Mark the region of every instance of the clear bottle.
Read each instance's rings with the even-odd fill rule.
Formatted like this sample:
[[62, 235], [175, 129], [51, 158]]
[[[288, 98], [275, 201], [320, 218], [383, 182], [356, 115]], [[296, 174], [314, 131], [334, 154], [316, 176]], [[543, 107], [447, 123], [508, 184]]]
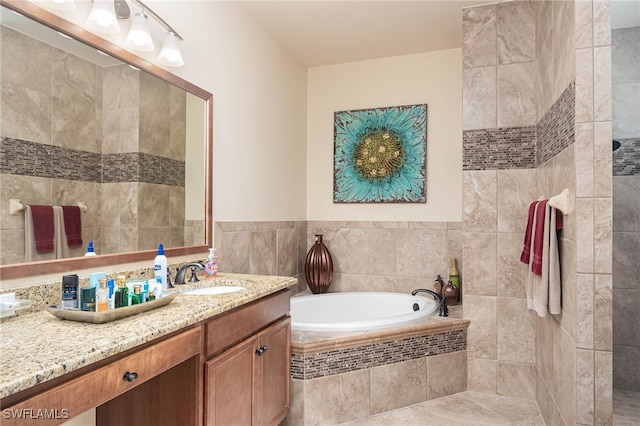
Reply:
[[165, 291], [168, 289], [167, 282], [167, 258], [164, 253], [164, 249], [163, 244], [159, 244], [156, 257], [154, 263], [154, 276], [157, 282], [161, 285], [163, 290]]
[[133, 305], [140, 304], [142, 303], [141, 284], [137, 284], [133, 286], [133, 293], [131, 299], [131, 304]]
[[107, 286], [107, 282], [106, 278], [100, 278], [99, 281], [99, 288], [97, 292], [97, 312], [106, 312], [109, 308], [109, 290]]
[[215, 260], [215, 248], [210, 248], [209, 251], [208, 259], [205, 265], [205, 273], [207, 277], [211, 278], [216, 276], [218, 272], [218, 265], [216, 261]]

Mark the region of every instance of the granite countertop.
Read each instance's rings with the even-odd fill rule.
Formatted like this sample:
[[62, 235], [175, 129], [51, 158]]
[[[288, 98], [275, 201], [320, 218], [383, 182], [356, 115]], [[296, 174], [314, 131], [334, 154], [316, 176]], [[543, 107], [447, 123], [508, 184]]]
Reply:
[[238, 292], [207, 296], [179, 295], [169, 304], [163, 307], [104, 324], [93, 324], [62, 320], [45, 311], [37, 312], [3, 321], [0, 327], [0, 399], [34, 386], [148, 342], [296, 284], [297, 278], [235, 274], [220, 274], [216, 278], [175, 287], [172, 291], [184, 292], [195, 288], [222, 285], [243, 286], [247, 289]]

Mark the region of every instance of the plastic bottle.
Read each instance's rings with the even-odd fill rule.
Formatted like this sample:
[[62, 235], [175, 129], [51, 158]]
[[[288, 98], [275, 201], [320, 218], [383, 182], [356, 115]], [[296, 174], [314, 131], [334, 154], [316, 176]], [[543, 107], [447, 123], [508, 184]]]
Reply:
[[107, 286], [107, 282], [106, 278], [99, 278], [99, 288], [97, 292], [97, 312], [106, 312], [109, 308], [109, 290]]
[[87, 251], [84, 256], [96, 256], [96, 254], [94, 250], [93, 242], [91, 240], [88, 244]]
[[209, 251], [208, 259], [205, 265], [205, 274], [209, 277], [214, 277], [217, 275], [218, 271], [218, 265], [214, 258], [215, 258], [215, 248], [210, 248]]
[[163, 244], [159, 244], [157, 255], [154, 262], [154, 276], [157, 282], [162, 285], [162, 290], [164, 291], [168, 290], [167, 283], [167, 259], [164, 253], [164, 249]]

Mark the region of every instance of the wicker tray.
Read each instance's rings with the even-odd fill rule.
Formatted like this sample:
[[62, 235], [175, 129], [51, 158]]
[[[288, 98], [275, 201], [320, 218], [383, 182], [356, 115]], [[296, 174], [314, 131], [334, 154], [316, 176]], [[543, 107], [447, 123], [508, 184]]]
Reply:
[[146, 303], [123, 307], [103, 312], [91, 312], [70, 308], [62, 308], [62, 305], [57, 305], [47, 306], [46, 310], [53, 315], [61, 319], [82, 322], [93, 323], [97, 324], [109, 322], [154, 309], [167, 305], [181, 293], [176, 293], [165, 294], [163, 297]]

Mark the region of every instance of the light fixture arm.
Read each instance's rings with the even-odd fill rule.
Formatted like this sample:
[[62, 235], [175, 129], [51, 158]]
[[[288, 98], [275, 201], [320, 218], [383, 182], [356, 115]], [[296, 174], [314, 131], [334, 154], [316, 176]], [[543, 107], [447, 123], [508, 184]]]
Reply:
[[167, 31], [174, 34], [178, 39], [182, 41], [183, 39], [173, 28], [149, 7], [145, 5], [142, 1], [138, 0], [129, 0], [138, 6], [143, 9], [144, 13], [151, 17], [155, 20]]

